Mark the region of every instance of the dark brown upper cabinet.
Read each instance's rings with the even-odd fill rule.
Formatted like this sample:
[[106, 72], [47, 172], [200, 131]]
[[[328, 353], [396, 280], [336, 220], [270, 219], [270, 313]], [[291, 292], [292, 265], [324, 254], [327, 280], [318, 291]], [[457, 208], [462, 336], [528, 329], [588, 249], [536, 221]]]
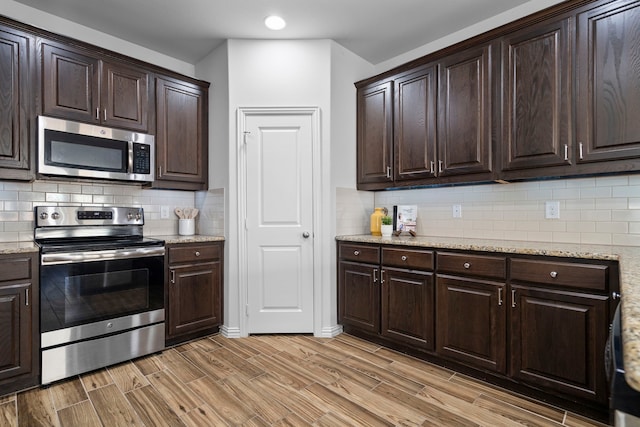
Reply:
[[151, 75], [147, 70], [124, 62], [103, 58], [86, 50], [47, 41], [42, 44], [43, 114], [58, 117], [143, 132], [154, 133], [150, 126], [150, 119], [153, 115], [153, 105], [150, 101]]
[[0, 24], [0, 93], [2, 97], [0, 104], [0, 179], [7, 179], [28, 180], [33, 179], [33, 152], [30, 142], [33, 130], [29, 120], [33, 112], [32, 101], [35, 94], [30, 91], [33, 85], [30, 63], [34, 60], [30, 56], [33, 50], [34, 41], [33, 37], [23, 32], [4, 25]]
[[394, 83], [396, 96], [395, 101], [394, 154], [395, 163], [394, 176], [395, 181], [403, 181], [435, 177], [437, 159], [436, 155], [437, 137], [436, 133], [437, 87], [437, 68], [433, 65], [429, 65], [397, 78]]
[[156, 78], [156, 160], [157, 164], [156, 179], [152, 185], [158, 188], [166, 188], [188, 190], [205, 190], [208, 185], [208, 84], [196, 84], [165, 77], [167, 78]]
[[439, 177], [484, 173], [489, 174], [492, 170], [492, 144], [493, 90], [491, 65], [494, 47], [490, 44], [468, 49], [449, 56], [439, 62], [438, 141], [438, 158], [437, 173]]
[[623, 170], [637, 170], [639, 166], [640, 144], [640, 1], [621, 0], [612, 2], [597, 2], [578, 13], [576, 18], [577, 36], [577, 72], [576, 133], [578, 145], [578, 163], [602, 162], [611, 160], [635, 159], [633, 163], [623, 162]]
[[572, 164], [573, 154], [573, 146], [570, 122], [571, 118], [571, 53], [570, 20], [568, 18], [529, 27], [504, 37], [501, 42], [503, 91], [502, 96], [503, 109], [502, 132], [502, 174], [506, 178], [523, 176], [522, 170], [542, 168]]
[[357, 99], [357, 178], [358, 184], [379, 184], [390, 185], [393, 181], [393, 81], [387, 81], [362, 88], [358, 90]]

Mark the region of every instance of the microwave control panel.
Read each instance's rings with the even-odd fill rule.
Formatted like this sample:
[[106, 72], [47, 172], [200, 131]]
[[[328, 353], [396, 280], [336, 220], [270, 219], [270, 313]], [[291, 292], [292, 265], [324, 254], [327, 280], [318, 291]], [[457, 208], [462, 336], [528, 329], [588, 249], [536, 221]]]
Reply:
[[134, 143], [133, 146], [133, 168], [132, 173], [141, 174], [149, 174], [151, 171], [151, 146], [146, 144]]

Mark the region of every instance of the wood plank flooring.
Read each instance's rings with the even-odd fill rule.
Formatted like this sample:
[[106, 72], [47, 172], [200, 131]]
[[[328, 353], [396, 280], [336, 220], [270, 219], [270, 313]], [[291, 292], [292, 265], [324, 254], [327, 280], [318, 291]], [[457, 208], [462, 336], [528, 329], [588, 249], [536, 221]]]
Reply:
[[597, 426], [601, 424], [554, 407], [532, 401], [456, 373], [401, 354], [345, 334], [332, 339], [320, 339], [305, 335], [255, 336], [239, 339], [229, 339], [216, 335], [195, 341], [146, 357], [59, 382], [45, 388], [34, 389], [0, 398], [0, 426], [80, 426], [84, 427], [101, 426], [360, 426]]

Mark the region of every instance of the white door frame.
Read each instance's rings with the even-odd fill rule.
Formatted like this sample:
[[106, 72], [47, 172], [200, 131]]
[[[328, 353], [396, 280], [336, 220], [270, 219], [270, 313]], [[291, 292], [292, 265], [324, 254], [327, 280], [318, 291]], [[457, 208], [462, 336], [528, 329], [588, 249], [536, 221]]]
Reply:
[[312, 133], [312, 152], [313, 160], [312, 183], [313, 240], [313, 303], [314, 335], [318, 335], [321, 328], [321, 264], [322, 213], [321, 208], [322, 186], [322, 176], [320, 118], [320, 107], [254, 107], [246, 108], [242, 107], [237, 110], [237, 181], [238, 185], [237, 210], [240, 215], [238, 222], [238, 254], [239, 308], [238, 306], [240, 336], [244, 337], [248, 336], [247, 308], [248, 300], [248, 257], [246, 220], [246, 202], [247, 190], [246, 186], [247, 162], [244, 131], [247, 117], [258, 115], [303, 115], [311, 117]]

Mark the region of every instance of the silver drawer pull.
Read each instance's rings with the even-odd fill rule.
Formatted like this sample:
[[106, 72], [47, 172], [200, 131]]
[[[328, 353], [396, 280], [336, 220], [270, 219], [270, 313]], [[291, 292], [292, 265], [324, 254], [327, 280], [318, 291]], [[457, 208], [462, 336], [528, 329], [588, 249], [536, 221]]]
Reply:
[[466, 261], [463, 265], [463, 266], [465, 269], [469, 269], [471, 266], [471, 264], [467, 262]]
[[406, 261], [407, 260], [407, 256], [403, 255], [401, 258], [402, 261]]
[[356, 250], [353, 252], [355, 256], [358, 256], [360, 253], [360, 251]]
[[558, 273], [556, 271], [552, 271], [551, 273], [550, 271], [550, 275], [552, 278], [556, 278], [558, 275]]
[[619, 292], [613, 291], [612, 294], [612, 298], [613, 300], [617, 300], [621, 298], [621, 294]]
[[200, 252], [198, 251], [196, 251], [195, 254], [196, 257], [199, 257], [200, 256]]

